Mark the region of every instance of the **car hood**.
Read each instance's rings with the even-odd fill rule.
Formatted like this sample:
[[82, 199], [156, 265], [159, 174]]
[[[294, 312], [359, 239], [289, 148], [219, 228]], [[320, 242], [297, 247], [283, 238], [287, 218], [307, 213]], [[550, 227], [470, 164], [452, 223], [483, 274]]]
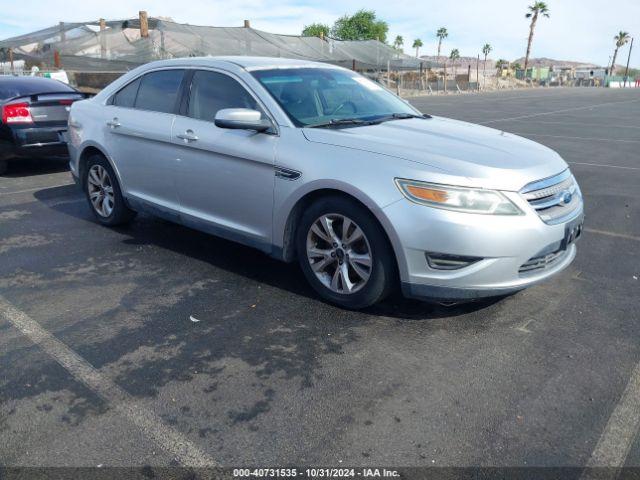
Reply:
[[446, 174], [465, 178], [468, 186], [517, 191], [530, 182], [552, 176], [566, 169], [567, 165], [556, 152], [538, 143], [503, 131], [465, 122], [439, 117], [423, 119], [406, 119], [390, 121], [375, 125], [337, 129], [315, 128], [302, 129], [305, 136], [311, 142], [328, 144], [401, 158], [440, 170]]

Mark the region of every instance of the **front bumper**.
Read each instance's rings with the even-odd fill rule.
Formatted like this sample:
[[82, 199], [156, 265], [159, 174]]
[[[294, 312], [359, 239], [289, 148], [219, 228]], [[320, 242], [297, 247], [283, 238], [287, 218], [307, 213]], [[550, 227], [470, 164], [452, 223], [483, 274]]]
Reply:
[[[545, 280], [558, 273], [571, 264], [576, 254], [575, 243], [566, 244], [567, 225], [578, 225], [583, 217], [583, 205], [566, 222], [554, 225], [546, 224], [518, 193], [504, 193], [526, 214], [514, 216], [478, 215], [427, 207], [403, 199], [385, 207], [384, 212], [395, 231], [394, 247], [399, 265], [403, 294], [408, 297], [435, 300], [468, 300], [477, 298], [508, 295]], [[426, 252], [472, 257], [479, 257], [478, 261], [460, 269], [444, 270], [430, 267], [426, 258]]]

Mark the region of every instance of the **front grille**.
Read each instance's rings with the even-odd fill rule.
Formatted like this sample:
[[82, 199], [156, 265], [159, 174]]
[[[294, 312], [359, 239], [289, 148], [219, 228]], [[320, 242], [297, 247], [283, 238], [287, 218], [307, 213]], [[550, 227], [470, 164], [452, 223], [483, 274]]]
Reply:
[[552, 177], [531, 183], [524, 187], [520, 192], [523, 197], [536, 211], [542, 220], [549, 224], [561, 223], [569, 218], [578, 210], [582, 203], [582, 198], [580, 190], [575, 179], [568, 169], [560, 174]]
[[562, 259], [568, 252], [568, 250], [559, 249], [550, 253], [530, 258], [527, 262], [523, 263], [519, 269], [519, 274], [524, 274], [546, 269], [554, 265]]

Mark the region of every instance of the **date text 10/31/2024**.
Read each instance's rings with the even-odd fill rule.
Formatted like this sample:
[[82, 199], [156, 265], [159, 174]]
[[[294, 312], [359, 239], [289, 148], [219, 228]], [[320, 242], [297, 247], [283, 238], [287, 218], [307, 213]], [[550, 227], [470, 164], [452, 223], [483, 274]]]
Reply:
[[373, 478], [391, 478], [400, 476], [396, 470], [381, 468], [361, 468], [357, 469], [351, 468], [308, 468], [304, 469], [290, 468], [239, 468], [233, 470], [233, 477], [273, 478], [294, 478], [298, 477], [309, 478], [354, 478], [358, 477]]

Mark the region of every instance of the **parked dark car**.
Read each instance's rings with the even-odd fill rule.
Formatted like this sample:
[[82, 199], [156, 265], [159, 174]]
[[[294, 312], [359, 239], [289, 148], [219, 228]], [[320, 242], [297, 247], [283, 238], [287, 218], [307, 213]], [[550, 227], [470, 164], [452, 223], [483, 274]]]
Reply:
[[0, 76], [0, 109], [1, 113], [0, 130], [0, 174], [5, 173], [8, 162], [25, 158], [47, 158], [68, 156], [66, 141], [67, 121], [71, 104], [85, 97], [82, 93], [60, 81], [39, 77]]

